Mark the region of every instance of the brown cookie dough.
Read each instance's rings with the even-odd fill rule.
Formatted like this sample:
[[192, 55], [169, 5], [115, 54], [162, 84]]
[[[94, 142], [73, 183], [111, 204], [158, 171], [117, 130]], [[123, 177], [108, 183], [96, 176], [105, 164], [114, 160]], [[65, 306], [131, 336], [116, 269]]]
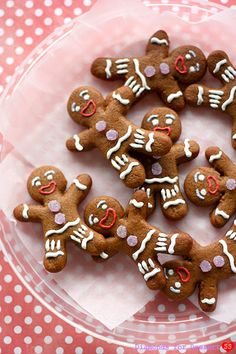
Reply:
[[236, 274], [236, 221], [235, 219], [232, 226], [220, 240], [203, 247], [193, 240], [193, 246], [188, 255], [188, 260], [182, 260], [170, 261], [163, 264], [166, 276], [166, 285], [163, 291], [169, 297], [175, 300], [182, 300], [192, 295], [195, 289], [199, 288], [199, 305], [203, 311], [214, 311], [217, 305], [218, 287], [219, 282]]
[[227, 113], [232, 119], [233, 123], [231, 139], [233, 148], [236, 149], [236, 80], [236, 69], [231, 62], [228, 56], [225, 52], [221, 51], [216, 51], [211, 53], [207, 60], [209, 70], [212, 75], [221, 81], [224, 87], [216, 88], [210, 88], [206, 86], [198, 84], [193, 85], [189, 86], [185, 92], [185, 97], [188, 103], [194, 106], [198, 107], [202, 106], [209, 107], [216, 110]]
[[214, 205], [215, 207], [210, 215], [211, 223], [218, 228], [224, 226], [236, 210], [236, 164], [218, 147], [209, 147], [206, 151], [206, 157], [213, 168], [201, 167], [193, 169], [186, 177], [184, 185], [185, 191], [188, 197], [195, 205], [202, 206], [207, 206]]
[[69, 99], [68, 104], [68, 110], [69, 114], [74, 121], [89, 128], [81, 132], [68, 139], [66, 144], [68, 149], [72, 151], [86, 151], [96, 147], [100, 150], [103, 155], [112, 165], [118, 172], [121, 180], [127, 187], [134, 188], [138, 187], [143, 184], [145, 177], [145, 170], [143, 166], [138, 160], [131, 157], [129, 152], [135, 151], [141, 154], [150, 155], [161, 155], [165, 154], [170, 150], [172, 143], [169, 137], [163, 133], [141, 129], [126, 119], [125, 115], [132, 104], [133, 100], [132, 90], [127, 87], [123, 87], [115, 91], [104, 100], [101, 94], [95, 89], [91, 87], [81, 87], [74, 90]]
[[158, 260], [158, 253], [163, 253], [177, 255], [185, 255], [192, 246], [192, 239], [189, 235], [182, 232], [177, 232], [173, 234], [167, 234], [155, 227], [151, 225], [146, 221], [148, 208], [148, 198], [144, 191], [139, 190], [135, 192], [130, 200], [125, 211], [116, 199], [105, 196], [95, 198], [89, 202], [85, 209], [84, 217], [87, 225], [99, 233], [103, 233], [106, 238], [106, 245], [101, 256], [104, 260], [109, 258], [118, 252], [123, 252], [129, 256], [137, 265], [139, 270], [150, 289], [161, 289], [165, 284], [165, 277], [161, 266]]
[[34, 205], [20, 204], [14, 210], [14, 215], [16, 219], [26, 222], [40, 222], [43, 226], [45, 255], [44, 256], [44, 265], [47, 270], [51, 272], [58, 272], [63, 269], [66, 264], [67, 259], [66, 242], [70, 240], [87, 252], [93, 255], [100, 255], [104, 247], [104, 237], [91, 229], [84, 224], [78, 212], [77, 207], [87, 195], [92, 185], [92, 181], [89, 175], [83, 174], [74, 179], [72, 185], [66, 190], [67, 182], [62, 172], [57, 168], [53, 166], [43, 166], [34, 170], [28, 178], [27, 187], [29, 193], [32, 198], [41, 205]]
[[200, 49], [191, 45], [187, 45], [179, 47], [169, 53], [169, 39], [167, 34], [164, 30], [159, 30], [151, 36], [148, 42], [146, 50], [146, 54], [140, 57], [102, 58], [97, 58], [93, 63], [91, 69], [92, 74], [100, 78], [108, 80], [115, 80], [122, 79], [127, 80], [125, 85], [131, 87], [136, 100], [142, 95], [147, 92], [156, 91], [167, 105], [176, 110], [182, 109], [185, 104], [183, 94], [179, 84], [188, 84], [196, 82], [202, 78], [205, 73], [206, 67], [206, 58]]

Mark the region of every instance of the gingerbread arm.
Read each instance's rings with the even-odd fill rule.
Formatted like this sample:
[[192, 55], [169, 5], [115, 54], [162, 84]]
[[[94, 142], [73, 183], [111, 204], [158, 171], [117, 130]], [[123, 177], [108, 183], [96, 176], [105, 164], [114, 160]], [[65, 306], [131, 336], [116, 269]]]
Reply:
[[193, 140], [189, 140], [187, 137], [183, 142], [173, 145], [172, 149], [175, 156], [177, 165], [190, 161], [197, 157], [199, 153], [200, 148], [198, 144], [198, 143]]
[[101, 57], [103, 58], [98, 58], [93, 61], [91, 68], [91, 73], [95, 76], [102, 79], [109, 80], [115, 80], [120, 79], [129, 72], [129, 66], [132, 61], [131, 59], [125, 57], [121, 58]]
[[169, 52], [169, 40], [168, 36], [166, 32], [162, 30], [160, 30], [156, 32], [150, 37], [146, 50], [146, 53], [148, 53], [152, 51], [158, 51], [158, 54], [162, 57], [167, 57]]
[[42, 220], [44, 207], [39, 205], [28, 205], [24, 203], [19, 205], [14, 209], [13, 213], [16, 219], [20, 220], [18, 221], [28, 222], [30, 221], [39, 222]]
[[95, 146], [94, 137], [94, 133], [92, 129], [87, 129], [78, 134], [76, 134], [72, 137], [67, 140], [66, 143], [67, 149], [71, 151], [79, 151], [79, 152], [83, 151], [87, 151], [93, 149]]
[[129, 202], [127, 209], [128, 218], [134, 219], [137, 218], [141, 218], [146, 219], [148, 214], [148, 199], [147, 195], [144, 191], [140, 190], [134, 192]]
[[230, 194], [226, 193], [222, 197], [219, 203], [216, 208], [212, 211], [210, 216], [211, 222], [215, 227], [222, 227], [227, 223], [231, 216], [235, 213], [236, 209], [236, 205], [235, 201]]
[[193, 84], [188, 87], [185, 91], [184, 95], [187, 102], [189, 104], [192, 106], [201, 107], [199, 106], [214, 108], [212, 109], [217, 109], [221, 107], [221, 106], [223, 102], [224, 89], [208, 88], [207, 86], [198, 84]]
[[233, 66], [228, 56], [224, 51], [218, 50], [213, 52], [212, 52], [207, 59], [208, 68], [210, 72], [214, 76], [218, 79], [224, 84], [231, 83], [233, 79], [234, 81], [236, 77], [236, 71]]
[[199, 286], [199, 304], [202, 310], [208, 312], [214, 311], [216, 307], [218, 290], [218, 286], [217, 281], [213, 278], [209, 276], [202, 280]]
[[65, 194], [66, 195], [66, 199], [72, 203], [78, 204], [82, 202], [90, 191], [92, 184], [92, 180], [90, 176], [86, 174], [84, 174], [77, 176], [73, 181], [73, 182]]
[[205, 153], [206, 158], [212, 167], [216, 170], [223, 175], [230, 175], [232, 170], [236, 167], [234, 165], [233, 163], [229, 157], [218, 147], [214, 146], [207, 148], [207, 149]]
[[157, 253], [162, 253], [174, 255], [180, 255], [187, 256], [191, 250], [193, 245], [193, 240], [191, 236], [183, 232], [177, 232], [173, 234], [166, 234], [162, 232], [159, 232], [156, 244], [155, 251], [157, 251]]
[[173, 77], [168, 77], [170, 78], [165, 78], [165, 83], [162, 88], [162, 90], [158, 90], [162, 98], [162, 99], [166, 104], [168, 106], [174, 110], [178, 111], [179, 110], [183, 109], [185, 105], [184, 96], [182, 91], [179, 86], [177, 82]]

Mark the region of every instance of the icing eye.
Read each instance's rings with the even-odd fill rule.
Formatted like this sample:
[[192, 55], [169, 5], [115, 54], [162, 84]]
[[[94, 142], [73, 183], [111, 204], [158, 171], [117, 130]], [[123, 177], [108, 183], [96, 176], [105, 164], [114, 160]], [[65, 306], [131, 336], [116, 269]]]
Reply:
[[190, 56], [192, 55], [190, 54], [189, 53], [185, 55], [185, 57], [188, 61], [189, 60], [193, 57]]
[[93, 223], [96, 224], [100, 221], [99, 220], [96, 216], [93, 220]]
[[41, 184], [40, 180], [37, 180], [34, 185], [38, 187], [42, 185]]
[[174, 276], [174, 270], [173, 269], [169, 269], [168, 271], [168, 275], [172, 276], [173, 274]]
[[179, 282], [175, 282], [175, 286], [177, 289], [181, 288], [181, 283]]
[[204, 181], [205, 180], [205, 176], [202, 174], [201, 173], [198, 177], [199, 182], [200, 181]]
[[155, 126], [159, 125], [159, 120], [157, 119], [153, 119], [152, 121], [152, 125]]
[[86, 99], [86, 101], [90, 99], [90, 95], [89, 94], [85, 94], [83, 97], [85, 101]]
[[192, 66], [189, 68], [189, 72], [195, 72], [196, 70], [194, 66]]
[[37, 187], [41, 186], [40, 178], [37, 176], [31, 180], [33, 181], [31, 182], [32, 186], [36, 186]]
[[166, 122], [167, 125], [171, 125], [173, 122], [173, 121], [171, 118], [167, 118], [165, 122]]
[[53, 174], [48, 174], [47, 177], [48, 180], [52, 180], [53, 178]]
[[206, 196], [207, 192], [206, 189], [202, 189], [200, 192], [202, 196]]
[[80, 106], [76, 105], [76, 102], [73, 102], [71, 106], [71, 111], [74, 112], [79, 112], [80, 110]]
[[102, 207], [103, 210], [106, 210], [107, 209], [107, 205], [105, 204], [103, 204]]

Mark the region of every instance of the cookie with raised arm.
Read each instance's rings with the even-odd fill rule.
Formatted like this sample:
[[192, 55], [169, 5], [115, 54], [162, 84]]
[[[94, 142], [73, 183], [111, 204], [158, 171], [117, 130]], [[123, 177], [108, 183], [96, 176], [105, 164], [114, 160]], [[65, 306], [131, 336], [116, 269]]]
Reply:
[[87, 252], [95, 256], [99, 256], [104, 247], [104, 237], [84, 224], [78, 212], [77, 208], [87, 195], [92, 185], [92, 181], [89, 175], [82, 174], [75, 178], [70, 186], [66, 191], [67, 182], [62, 172], [57, 168], [53, 166], [43, 166], [34, 170], [28, 178], [27, 188], [30, 195], [38, 204], [33, 205], [23, 204], [18, 205], [14, 210], [14, 215], [16, 219], [25, 222], [38, 222], [42, 224], [44, 239], [44, 265], [46, 269], [51, 272], [58, 272], [64, 268], [66, 264], [67, 258], [66, 244], [69, 240]]
[[[183, 218], [186, 214], [188, 210], [187, 203], [181, 191], [178, 174], [178, 166], [182, 163], [188, 162], [196, 158], [199, 152], [199, 145], [193, 140], [187, 138], [182, 142], [175, 143], [180, 138], [181, 130], [181, 122], [178, 114], [174, 111], [168, 108], [154, 108], [145, 115], [142, 122], [142, 128], [144, 129], [163, 132], [171, 139], [173, 144], [171, 150], [166, 155], [141, 159], [145, 167], [146, 173], [145, 185], [141, 188], [146, 191], [149, 198], [158, 194], [160, 195], [161, 207], [163, 213], [168, 219], [177, 220]], [[150, 213], [153, 210], [154, 206], [153, 200], [150, 200], [148, 205]]]
[[147, 285], [151, 289], [161, 289], [165, 284], [165, 278], [162, 267], [158, 260], [158, 253], [163, 253], [177, 255], [186, 255], [192, 246], [192, 239], [189, 235], [182, 232], [178, 232], [171, 234], [166, 234], [146, 221], [148, 209], [148, 198], [144, 191], [135, 191], [125, 211], [116, 199], [105, 196], [95, 198], [89, 202], [85, 209], [84, 219], [87, 225], [96, 231], [103, 234], [106, 238], [106, 244], [102, 254], [100, 255], [100, 259], [106, 260], [114, 255], [118, 252], [122, 252], [126, 254], [135, 262]]
[[208, 206], [213, 205], [214, 207], [210, 215], [211, 223], [216, 227], [220, 227], [224, 226], [236, 210], [236, 164], [218, 147], [209, 147], [206, 151], [206, 158], [212, 166], [212, 168], [206, 167], [201, 167], [193, 169], [186, 177], [184, 185], [185, 191], [188, 197], [195, 205], [202, 206]]
[[201, 246], [195, 241], [193, 241], [193, 246], [188, 255], [187, 256], [188, 260], [182, 260], [170, 261], [163, 264], [166, 276], [166, 285], [163, 290], [166, 295], [175, 300], [182, 300], [192, 295], [197, 287], [199, 290], [199, 305], [203, 311], [214, 311], [217, 305], [218, 289], [218, 285], [220, 281], [228, 278], [236, 274], [236, 221], [235, 219], [232, 226], [220, 240], [206, 246]]
[[221, 51], [215, 51], [210, 54], [207, 60], [209, 70], [212, 75], [216, 78], [220, 80], [223, 86], [219, 88], [210, 88], [201, 84], [197, 84], [189, 86], [185, 92], [185, 97], [188, 103], [194, 106], [200, 107], [203, 106], [216, 110], [227, 113], [232, 119], [232, 130], [231, 139], [233, 148], [236, 149], [236, 68], [231, 62], [228, 56], [225, 52]]
[[170, 42], [167, 34], [164, 30], [159, 30], [150, 37], [146, 48], [146, 52], [143, 56], [137, 57], [103, 58], [97, 58], [93, 63], [91, 69], [92, 74], [102, 79], [113, 80], [124, 79], [125, 85], [130, 87], [136, 100], [144, 94], [149, 92], [156, 91], [161, 97], [165, 104], [176, 110], [182, 109], [185, 105], [183, 93], [179, 84], [190, 84], [196, 82], [202, 78], [205, 73], [206, 67], [206, 59], [202, 51], [197, 47], [190, 45], [181, 46], [169, 53], [169, 48]]
[[67, 140], [67, 148], [71, 151], [86, 151], [96, 147], [111, 164], [118, 173], [121, 180], [127, 187], [134, 188], [138, 187], [143, 184], [146, 176], [144, 167], [138, 160], [131, 157], [130, 152], [135, 151], [141, 154], [150, 155], [162, 155], [167, 153], [170, 149], [172, 144], [170, 138], [163, 133], [150, 130], [141, 129], [126, 119], [125, 115], [133, 102], [132, 90], [127, 87], [123, 87], [115, 91], [105, 100], [99, 91], [91, 87], [80, 87], [72, 92], [68, 102], [68, 111], [71, 118], [76, 122], [89, 128]]

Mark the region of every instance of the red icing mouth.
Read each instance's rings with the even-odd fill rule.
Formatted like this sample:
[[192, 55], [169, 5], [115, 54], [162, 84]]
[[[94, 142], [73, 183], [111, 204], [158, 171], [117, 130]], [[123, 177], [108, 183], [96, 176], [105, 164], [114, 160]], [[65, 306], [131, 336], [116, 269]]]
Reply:
[[55, 190], [57, 186], [56, 182], [55, 181], [51, 181], [50, 183], [44, 186], [43, 186], [39, 189], [39, 193], [44, 195], [48, 195], [52, 194]]
[[[176, 272], [179, 276], [182, 282], [184, 283], [189, 282], [190, 278], [191, 278], [189, 270], [185, 267], [179, 266], [181, 267], [177, 267], [176, 270]], [[185, 278], [182, 273], [185, 273], [183, 274], [187, 276]]]
[[[105, 229], [109, 229], [115, 224], [116, 220], [117, 217], [116, 212], [113, 208], [108, 208], [106, 211], [106, 215], [100, 220], [99, 225], [101, 227]], [[110, 224], [109, 225], [105, 225], [106, 222], [110, 216], [111, 214], [112, 216], [112, 220]]]
[[176, 71], [177, 71], [181, 74], [186, 74], [187, 72], [187, 68], [185, 64], [185, 60], [184, 56], [180, 55], [176, 58], [175, 63], [175, 67]]
[[[89, 117], [93, 115], [96, 111], [96, 106], [93, 100], [91, 98], [86, 105], [81, 111], [81, 115], [87, 117]], [[86, 113], [86, 111], [90, 110], [91, 107], [92, 111]]]
[[154, 127], [153, 129], [154, 131], [167, 132], [168, 137], [169, 136], [171, 132], [171, 128], [169, 127]]
[[219, 183], [216, 178], [215, 176], [210, 175], [207, 177], [208, 187], [208, 192], [213, 195], [217, 193], [218, 192], [220, 187]]

